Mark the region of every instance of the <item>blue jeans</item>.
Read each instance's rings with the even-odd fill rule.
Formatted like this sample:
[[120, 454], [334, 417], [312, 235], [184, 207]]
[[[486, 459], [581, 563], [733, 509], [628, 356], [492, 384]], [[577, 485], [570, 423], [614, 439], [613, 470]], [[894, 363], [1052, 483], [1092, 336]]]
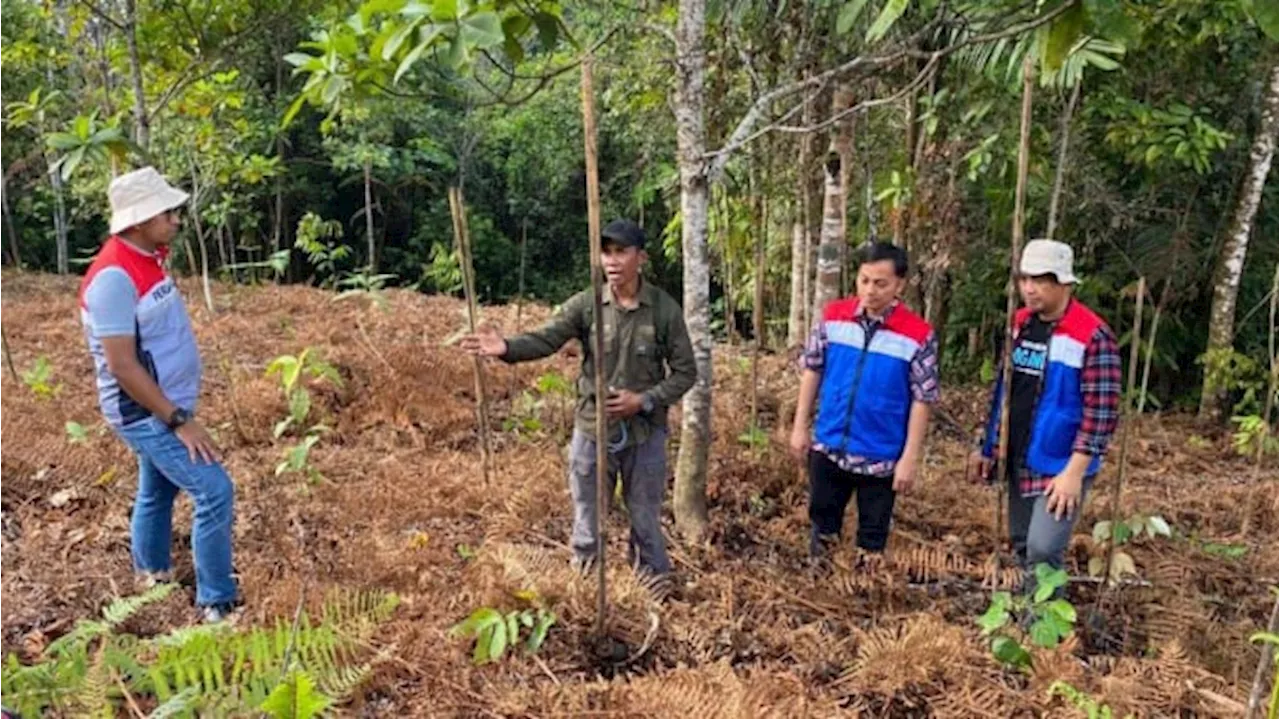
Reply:
[[221, 464], [191, 460], [187, 448], [169, 428], [154, 418], [148, 418], [116, 431], [137, 455], [139, 466], [139, 484], [131, 522], [131, 549], [134, 568], [140, 572], [164, 572], [170, 570], [173, 503], [179, 490], [185, 491], [194, 501], [192, 540], [197, 589], [196, 604], [206, 606], [232, 602], [237, 598], [237, 588], [232, 571], [232, 535], [234, 492], [232, 481]]

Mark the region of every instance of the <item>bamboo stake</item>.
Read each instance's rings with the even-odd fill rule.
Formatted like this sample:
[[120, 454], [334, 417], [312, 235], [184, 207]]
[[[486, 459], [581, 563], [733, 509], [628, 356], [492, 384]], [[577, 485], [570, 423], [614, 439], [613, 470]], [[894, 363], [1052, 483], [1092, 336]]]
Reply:
[[751, 426], [754, 433], [759, 427], [758, 411], [759, 397], [759, 361], [764, 339], [764, 317], [765, 247], [769, 224], [767, 199], [756, 194], [753, 199], [757, 215], [755, 258], [753, 324], [754, 340], [752, 350], [751, 379]]
[[[449, 199], [455, 237], [460, 257], [467, 305], [468, 329], [469, 333], [476, 333], [479, 313], [477, 305], [473, 262], [465, 213], [465, 207], [460, 189], [452, 186], [449, 190]], [[474, 359], [474, 376], [477, 411], [480, 426], [482, 466], [482, 471], [485, 484], [489, 485], [491, 473], [490, 425], [489, 420], [487, 383], [482, 358], [477, 355]]]
[[[1257, 716], [1262, 706], [1262, 693], [1265, 686], [1265, 678], [1267, 674], [1267, 667], [1272, 663], [1272, 654], [1275, 649], [1273, 644], [1267, 642], [1262, 645], [1259, 662], [1255, 670], [1252, 686], [1246, 709], [1245, 719], [1252, 719]], [[1280, 619], [1280, 599], [1278, 599], [1268, 625], [1268, 631], [1274, 633], [1278, 631], [1278, 619]], [[1279, 676], [1276, 681], [1280, 681]]]
[[1112, 488], [1110, 519], [1113, 534], [1109, 540], [1102, 578], [1103, 582], [1094, 605], [1095, 612], [1099, 609], [1108, 589], [1112, 584], [1110, 580], [1116, 546], [1114, 539], [1114, 529], [1122, 517], [1121, 507], [1122, 489], [1126, 473], [1128, 453], [1132, 431], [1132, 425], [1136, 420], [1133, 399], [1137, 378], [1137, 367], [1140, 357], [1140, 345], [1143, 305], [1146, 293], [1146, 278], [1140, 276], [1135, 301], [1134, 327], [1131, 336], [1131, 348], [1125, 394], [1121, 410], [1121, 441], [1116, 480]]
[[[1274, 346], [1277, 327], [1277, 314], [1280, 310], [1280, 267], [1278, 267], [1269, 310], [1268, 337], [1269, 374], [1266, 395], [1261, 417], [1263, 424], [1263, 436], [1259, 437], [1254, 457], [1257, 468], [1261, 471], [1266, 447], [1266, 439], [1270, 437], [1272, 432], [1270, 418], [1276, 396], [1278, 374], [1280, 359], [1277, 355], [1278, 348]], [[1255, 480], [1255, 486], [1249, 493], [1241, 529], [1241, 534], [1246, 536], [1251, 532], [1254, 509], [1257, 503], [1258, 495], [1267, 483]]]
[[1029, 53], [1024, 62], [1020, 136], [1014, 212], [1011, 235], [1010, 272], [1007, 284], [1005, 338], [1002, 354], [1002, 382], [1000, 404], [1001, 409], [997, 455], [993, 470], [997, 473], [995, 483], [997, 488], [995, 553], [998, 568], [1001, 544], [1005, 535], [1005, 492], [1011, 491], [1006, 477], [1010, 476], [1008, 451], [1012, 374], [1012, 350], [1015, 314], [1017, 307], [1015, 282], [1018, 272], [1024, 234], [1025, 197], [1029, 162], [1032, 97], [1034, 70], [1032, 57]]
[[0, 339], [3, 343], [3, 351], [5, 362], [11, 376], [15, 382], [19, 381], [19, 377], [16, 371], [7, 339], [7, 333], [4, 333], [2, 327], [0, 327]]
[[603, 272], [602, 265], [600, 204], [596, 138], [596, 126], [592, 77], [593, 56], [588, 53], [582, 63], [581, 89], [582, 103], [592, 289], [593, 289], [595, 410], [596, 485], [597, 587], [597, 612], [594, 630], [597, 636], [603, 636], [607, 609], [607, 593], [605, 575], [605, 521], [609, 498], [606, 491], [608, 468], [606, 445], [608, 437], [603, 399], [607, 396], [604, 359]]

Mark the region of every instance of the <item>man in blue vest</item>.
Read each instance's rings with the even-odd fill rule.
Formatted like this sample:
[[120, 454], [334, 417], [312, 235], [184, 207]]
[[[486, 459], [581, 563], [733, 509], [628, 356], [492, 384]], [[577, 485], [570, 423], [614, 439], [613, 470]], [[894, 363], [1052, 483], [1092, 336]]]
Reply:
[[[866, 247], [858, 270], [855, 297], [840, 299], [828, 304], [813, 328], [802, 359], [803, 371], [790, 442], [791, 453], [799, 461], [808, 461], [810, 486], [811, 556], [821, 559], [841, 533], [845, 508], [855, 492], [858, 510], [857, 547], [878, 554], [886, 547], [896, 494], [910, 491], [918, 474], [931, 408], [939, 399], [937, 342], [931, 326], [899, 301], [909, 264], [904, 249], [882, 241]], [[812, 436], [809, 425], [816, 399], [818, 408]]]
[[[1060, 569], [1082, 503], [1097, 472], [1117, 423], [1121, 384], [1121, 362], [1115, 338], [1107, 323], [1071, 295], [1076, 279], [1071, 246], [1056, 241], [1040, 239], [1029, 242], [1021, 257], [1018, 287], [1025, 306], [1015, 314], [1007, 462], [1003, 480], [1008, 482], [1009, 533], [1016, 556], [1026, 571], [1043, 562]], [[969, 478], [992, 480], [992, 460], [998, 436], [1003, 374], [998, 373], [982, 448], [970, 457]]]

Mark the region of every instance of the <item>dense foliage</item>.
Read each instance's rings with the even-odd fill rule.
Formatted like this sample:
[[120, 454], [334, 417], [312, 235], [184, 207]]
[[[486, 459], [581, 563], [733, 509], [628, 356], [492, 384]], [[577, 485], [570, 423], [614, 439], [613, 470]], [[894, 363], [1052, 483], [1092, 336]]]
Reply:
[[[586, 212], [577, 57], [596, 49], [603, 215], [637, 218], [654, 238], [652, 274], [680, 296], [679, 197], [673, 101], [675, 7], [668, 3], [369, 1], [362, 5], [266, 0], [81, 3], [3, 0], [5, 258], [31, 269], [74, 271], [96, 248], [106, 228], [105, 187], [112, 174], [149, 161], [196, 194], [176, 259], [178, 269], [199, 274], [204, 255], [212, 273], [243, 281], [265, 277], [273, 256], [280, 281], [329, 283], [367, 266], [426, 291], [457, 292], [447, 187], [464, 186], [479, 289], [484, 302], [509, 301], [518, 291], [556, 303], [587, 281]], [[1158, 305], [1163, 317], [1153, 349], [1152, 402], [1195, 402], [1222, 239], [1234, 209], [1276, 57], [1275, 9], [1262, 3], [1134, 0], [1091, 0], [1068, 9], [1052, 27], [950, 52], [917, 84], [925, 59], [893, 63], [848, 79], [854, 99], [896, 98], [851, 114], [852, 154], [846, 198], [849, 245], [877, 236], [906, 243], [922, 272], [911, 296], [942, 327], [947, 371], [970, 378], [988, 355], [1003, 312], [1018, 136], [1021, 59], [1030, 52], [1039, 60], [1027, 208], [1028, 236], [1045, 235], [1064, 129], [1069, 135], [1055, 235], [1075, 246], [1084, 278], [1080, 294], [1125, 334], [1137, 277], [1149, 278], [1148, 327]], [[765, 88], [829, 68], [882, 42], [904, 42], [929, 51], [971, 36], [1019, 6], [1001, 1], [961, 3], [938, 23], [937, 2], [723, 0], [707, 4], [707, 146], [721, 147]], [[758, 230], [766, 229], [764, 299], [771, 341], [784, 339], [789, 297], [792, 224], [804, 206], [815, 243], [821, 210], [832, 87], [827, 82], [804, 111], [732, 154], [711, 202], [713, 328], [723, 334], [733, 318], [744, 333], [755, 290], [754, 248]], [[1278, 209], [1273, 171], [1256, 216], [1236, 306], [1236, 349], [1254, 361], [1242, 382], [1260, 384], [1267, 362], [1267, 298], [1275, 279]], [[317, 240], [318, 221], [339, 227]], [[797, 163], [804, 136], [815, 150]]]

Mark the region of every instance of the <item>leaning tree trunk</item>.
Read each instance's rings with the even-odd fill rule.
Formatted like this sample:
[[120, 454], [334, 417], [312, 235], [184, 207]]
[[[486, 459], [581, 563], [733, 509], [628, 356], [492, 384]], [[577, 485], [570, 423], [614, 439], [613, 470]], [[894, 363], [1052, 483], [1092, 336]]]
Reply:
[[19, 249], [18, 235], [10, 208], [8, 198], [7, 175], [0, 175], [0, 203], [3, 211], [5, 231], [9, 239], [9, 249], [13, 266], [18, 269], [22, 267]]
[[[824, 166], [824, 182], [823, 213], [817, 257], [817, 268], [811, 317], [820, 317], [824, 307], [839, 296], [840, 290], [842, 249], [846, 238], [844, 225], [845, 197], [844, 181], [846, 176], [842, 167], [842, 159], [848, 157], [850, 140], [849, 124], [847, 120], [838, 123], [832, 135]], [[845, 111], [852, 103], [852, 90], [847, 84], [841, 84], [833, 91], [831, 112], [834, 117]]]
[[[1214, 285], [1207, 352], [1212, 353], [1232, 348], [1235, 308], [1251, 230], [1276, 147], [1277, 114], [1280, 103], [1280, 78], [1277, 65], [1272, 64], [1263, 100], [1262, 117], [1251, 147], [1249, 169], [1244, 179], [1222, 248]], [[1221, 388], [1213, 384], [1213, 373], [1206, 371], [1199, 411], [1200, 419], [1221, 420], [1226, 399]]]
[[707, 219], [709, 204], [709, 182], [704, 156], [706, 149], [704, 81], [706, 60], [704, 40], [706, 0], [680, 0], [676, 34], [676, 59], [677, 85], [674, 112], [676, 121], [681, 197], [684, 312], [697, 366], [697, 382], [684, 398], [680, 446], [675, 475], [674, 507], [677, 526], [687, 539], [697, 541], [704, 535], [707, 521], [706, 486], [707, 463], [710, 440], [712, 374], [709, 294], [710, 280], [707, 245]]
[[1062, 113], [1060, 124], [1060, 142], [1056, 168], [1050, 200], [1045, 238], [1057, 239], [1057, 223], [1064, 185], [1067, 163], [1072, 120], [1075, 108], [1079, 100], [1081, 89], [1081, 83], [1077, 82]]

